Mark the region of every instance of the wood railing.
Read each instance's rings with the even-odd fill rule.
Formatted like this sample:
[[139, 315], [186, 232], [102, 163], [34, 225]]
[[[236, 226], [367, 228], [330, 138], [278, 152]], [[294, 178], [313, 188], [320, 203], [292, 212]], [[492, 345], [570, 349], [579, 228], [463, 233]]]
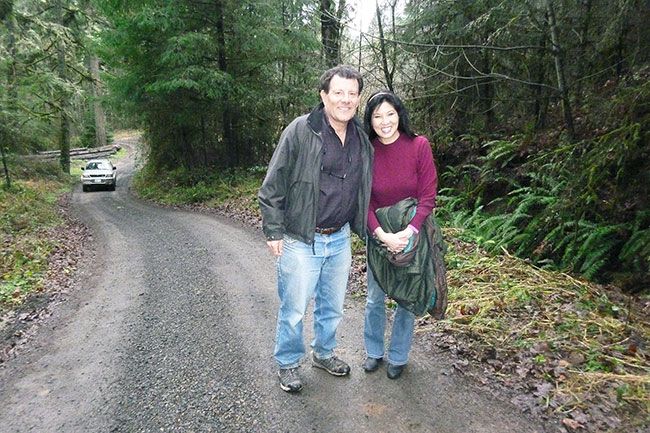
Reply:
[[[111, 145], [95, 148], [78, 148], [70, 149], [70, 158], [73, 159], [85, 159], [83, 160], [106, 157], [114, 154], [122, 148], [118, 145]], [[31, 157], [41, 159], [57, 159], [60, 155], [60, 150], [51, 150], [47, 151], [41, 151]]]

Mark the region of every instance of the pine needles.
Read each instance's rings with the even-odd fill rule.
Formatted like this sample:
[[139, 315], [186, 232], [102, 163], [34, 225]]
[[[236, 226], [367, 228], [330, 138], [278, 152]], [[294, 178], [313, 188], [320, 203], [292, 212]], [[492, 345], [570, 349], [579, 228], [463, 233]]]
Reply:
[[[619, 417], [629, 417], [628, 421], [639, 422], [650, 413], [650, 353], [646, 344], [650, 343], [650, 325], [638, 305], [627, 303], [625, 297], [612, 288], [605, 288], [565, 274], [545, 270], [507, 254], [491, 255], [476, 249], [472, 244], [452, 240], [447, 257], [450, 301], [447, 320], [435, 323], [427, 318], [421, 319], [418, 333], [433, 333], [435, 343], [442, 348], [450, 349], [450, 338], [464, 342], [454, 346], [473, 361], [481, 361], [482, 368], [492, 368], [494, 376], [509, 384], [513, 375], [526, 380], [531, 389], [547, 387], [548, 391], [536, 404], [560, 415], [578, 411], [588, 413], [592, 408], [589, 402], [600, 401], [600, 406], [613, 404]], [[463, 237], [459, 229], [444, 229], [447, 240]]]

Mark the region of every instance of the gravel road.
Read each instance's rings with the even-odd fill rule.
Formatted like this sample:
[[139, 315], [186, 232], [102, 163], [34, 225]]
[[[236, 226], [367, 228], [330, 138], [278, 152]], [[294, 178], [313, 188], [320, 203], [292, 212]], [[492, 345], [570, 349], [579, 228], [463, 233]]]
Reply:
[[433, 358], [416, 347], [407, 371], [398, 381], [387, 380], [384, 370], [368, 375], [360, 367], [363, 360], [362, 335], [363, 300], [348, 298], [340, 335], [338, 354], [353, 366], [350, 378], [335, 378], [305, 362], [301, 369], [306, 388], [297, 396], [280, 391], [272, 355], [277, 301], [273, 261], [259, 232], [223, 218], [153, 206], [136, 199], [128, 192], [134, 161], [128, 158], [117, 161], [119, 177], [116, 191], [73, 192], [74, 213], [93, 231], [93, 242], [77, 276], [74, 291], [55, 310], [24, 349], [0, 369], [0, 431], [7, 432], [359, 432], [520, 433], [545, 432], [544, 427], [526, 418], [518, 409], [455, 375], [446, 360]]

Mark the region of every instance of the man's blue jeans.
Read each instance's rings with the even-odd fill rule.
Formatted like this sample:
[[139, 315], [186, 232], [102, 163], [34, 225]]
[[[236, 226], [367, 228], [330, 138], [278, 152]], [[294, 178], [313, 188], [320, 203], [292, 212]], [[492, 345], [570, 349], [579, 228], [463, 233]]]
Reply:
[[[369, 265], [367, 271], [367, 300], [365, 312], [364, 337], [365, 348], [368, 357], [378, 359], [384, 357], [385, 346], [384, 341], [386, 319], [385, 294], [377, 283]], [[394, 318], [387, 359], [390, 364], [397, 365], [403, 365], [407, 363], [411, 346], [414, 328], [415, 315], [398, 305]]]
[[314, 338], [311, 345], [316, 357], [323, 359], [331, 357], [336, 346], [336, 331], [343, 314], [343, 306], [351, 263], [350, 229], [347, 223], [341, 230], [330, 235], [316, 234], [313, 246], [285, 236], [283, 240], [283, 251], [277, 262], [278, 295], [280, 299], [274, 356], [281, 369], [297, 367], [305, 354], [303, 331], [303, 319], [310, 300], [314, 297]]

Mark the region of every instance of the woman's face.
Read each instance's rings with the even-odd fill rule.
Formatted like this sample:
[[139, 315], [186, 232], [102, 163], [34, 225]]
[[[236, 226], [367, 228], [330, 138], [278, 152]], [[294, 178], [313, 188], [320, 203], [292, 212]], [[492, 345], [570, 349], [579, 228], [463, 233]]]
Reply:
[[396, 109], [388, 102], [385, 101], [379, 105], [372, 114], [371, 121], [372, 126], [380, 141], [384, 144], [389, 144], [394, 142], [399, 136], [399, 132], [398, 128], [399, 122], [399, 117]]

